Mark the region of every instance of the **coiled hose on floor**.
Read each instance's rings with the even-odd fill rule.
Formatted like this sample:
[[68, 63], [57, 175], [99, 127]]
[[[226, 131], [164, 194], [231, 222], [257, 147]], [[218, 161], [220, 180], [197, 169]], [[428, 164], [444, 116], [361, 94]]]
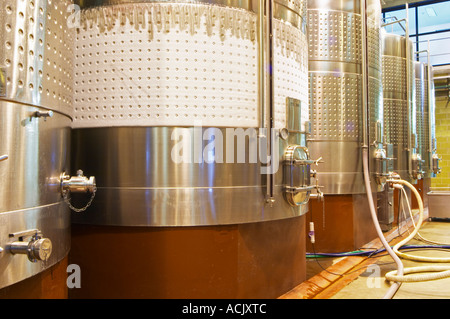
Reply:
[[[388, 272], [385, 276], [387, 280], [397, 282], [416, 282], [434, 280], [450, 277], [450, 266], [434, 266], [412, 267], [403, 269], [403, 274], [398, 274], [398, 271], [394, 271]], [[399, 249], [416, 236], [422, 226], [423, 220], [423, 203], [419, 193], [413, 185], [406, 181], [402, 180], [389, 180], [394, 184], [398, 184], [403, 185], [411, 189], [417, 200], [419, 207], [419, 218], [417, 224], [414, 225], [414, 229], [411, 234], [393, 247], [393, 250], [397, 256], [404, 259], [422, 262], [445, 263], [450, 263], [450, 258], [446, 258], [430, 257], [410, 255], [399, 251]], [[422, 273], [427, 271], [427, 274], [415, 275], [409, 275], [411, 274]]]

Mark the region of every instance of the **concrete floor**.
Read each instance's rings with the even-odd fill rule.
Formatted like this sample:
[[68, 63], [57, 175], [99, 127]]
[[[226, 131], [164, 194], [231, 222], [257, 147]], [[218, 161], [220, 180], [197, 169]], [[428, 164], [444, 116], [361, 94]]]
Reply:
[[[300, 285], [284, 295], [279, 299], [381, 299], [389, 289], [391, 283], [385, 280], [385, 273], [397, 269], [393, 260], [386, 252], [370, 258], [364, 257], [315, 258], [307, 258], [307, 280]], [[393, 299], [450, 299], [450, 278], [424, 282], [403, 283]], [[425, 220], [419, 232], [422, 237], [429, 240], [450, 244], [450, 221], [433, 221]], [[409, 224], [385, 233], [385, 237], [391, 246], [407, 237], [412, 230], [411, 220]], [[408, 251], [401, 251], [412, 255], [450, 258], [450, 250], [434, 250]], [[401, 259], [404, 267], [411, 267], [437, 265], [450, 267], [450, 263], [425, 263]], [[364, 246], [366, 247], [383, 248], [380, 239], [376, 239]], [[429, 244], [413, 238], [407, 245], [429, 245]]]
[[[390, 256], [383, 256], [370, 266], [354, 280], [331, 297], [331, 299], [377, 299], [383, 297], [390, 287], [390, 283], [384, 277], [387, 272], [398, 269]], [[429, 281], [408, 283], [403, 282], [393, 299], [450, 299], [450, 278]], [[421, 229], [420, 233], [424, 238], [445, 243], [450, 243], [450, 222], [426, 222]], [[450, 250], [446, 251], [438, 250], [432, 250], [410, 251], [408, 254], [421, 256], [450, 258]], [[403, 264], [405, 268], [410, 267], [437, 265], [450, 267], [450, 263], [430, 263], [413, 261], [402, 259]], [[407, 245], [425, 245], [425, 242], [413, 239]]]

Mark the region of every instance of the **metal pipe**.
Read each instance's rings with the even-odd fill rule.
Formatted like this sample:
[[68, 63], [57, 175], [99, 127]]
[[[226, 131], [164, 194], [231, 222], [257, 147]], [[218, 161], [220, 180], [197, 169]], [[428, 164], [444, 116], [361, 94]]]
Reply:
[[265, 40], [264, 37], [265, 33], [264, 30], [265, 22], [264, 24], [265, 16], [264, 12], [265, 10], [265, 0], [259, 0], [257, 25], [258, 50], [258, 81], [259, 90], [258, 94], [259, 102], [259, 111], [260, 123], [261, 127], [265, 127], [265, 94], [266, 90], [265, 87], [265, 48], [264, 44]]
[[362, 119], [363, 117], [362, 126], [363, 144], [363, 148], [369, 148], [368, 133], [368, 72], [368, 67], [367, 63], [368, 59], [367, 54], [367, 27], [366, 23], [367, 19], [366, 4], [366, 0], [360, 0], [361, 5], [361, 9], [362, 41]]
[[395, 21], [394, 21], [383, 24], [382, 25], [381, 27], [384, 27], [398, 23], [399, 23], [403, 30], [404, 29], [406, 33], [405, 27], [402, 26], [400, 22], [405, 22], [403, 21], [407, 22], [406, 19], [397, 20], [397, 17]]
[[400, 22], [406, 21], [406, 19], [403, 19], [399, 20], [395, 17], [389, 17], [392, 18], [396, 18], [394, 19], [395, 21], [384, 23], [381, 25], [382, 28], [398, 23], [403, 30], [404, 31], [406, 32], [406, 30], [405, 28]]
[[[266, 32], [263, 44], [266, 44], [266, 48], [265, 64], [263, 69], [265, 73], [265, 79], [266, 83], [265, 90], [265, 99], [266, 125], [267, 133], [268, 155], [270, 159], [270, 166], [274, 165], [273, 161], [277, 159], [276, 158], [273, 153], [279, 151], [273, 149], [273, 143], [272, 139], [276, 138], [273, 134], [272, 130], [274, 127], [274, 79], [273, 75], [274, 71], [273, 34], [273, 9], [274, 7], [273, 0], [265, 0], [265, 9], [267, 22], [266, 25]], [[268, 203], [274, 203], [275, 173], [269, 168], [267, 175], [267, 188], [266, 193], [267, 197], [266, 199]]]
[[[273, 96], [272, 87], [272, 74], [273, 70], [272, 65], [271, 49], [272, 23], [272, 1], [268, 0], [259, 0], [258, 12], [257, 29], [258, 43], [259, 47], [258, 52], [258, 80], [259, 90], [258, 94], [259, 102], [259, 115], [261, 127], [265, 129], [267, 150], [267, 158], [273, 160], [272, 147], [272, 94]], [[274, 181], [274, 177], [269, 168], [267, 169], [266, 189], [266, 199], [269, 203], [273, 199], [274, 195]], [[272, 165], [272, 163], [267, 160], [267, 165]]]
[[428, 126], [429, 140], [428, 138], [429, 146], [429, 166], [432, 167], [433, 159], [433, 152], [435, 151], [433, 146], [433, 142], [432, 127], [433, 126], [432, 115], [433, 108], [432, 105], [433, 101], [432, 90], [432, 78], [431, 73], [432, 69], [431, 64], [431, 58], [430, 41], [428, 41], [427, 46], [427, 61], [428, 59], [427, 68], [427, 77], [428, 91], [427, 89], [428, 97], [427, 95], [428, 101]]
[[408, 113], [407, 122], [407, 150], [409, 155], [408, 158], [409, 173], [412, 177], [413, 172], [412, 163], [412, 133], [412, 108], [411, 85], [412, 85], [411, 80], [411, 67], [410, 63], [411, 57], [409, 49], [409, 14], [408, 10], [409, 8], [407, 2], [405, 5], [406, 16], [405, 21], [406, 30], [405, 31], [405, 41], [406, 73], [406, 83], [407, 105], [407, 115]]

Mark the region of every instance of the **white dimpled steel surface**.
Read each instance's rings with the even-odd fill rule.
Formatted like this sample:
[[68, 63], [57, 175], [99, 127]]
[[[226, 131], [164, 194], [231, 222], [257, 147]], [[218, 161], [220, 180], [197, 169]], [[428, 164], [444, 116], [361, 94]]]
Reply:
[[[167, 4], [144, 3], [90, 9], [82, 12], [82, 25], [77, 36], [75, 48], [75, 70], [74, 127], [147, 126], [192, 126], [199, 123], [203, 126], [224, 127], [259, 127], [258, 92], [258, 69], [256, 33], [256, 17], [254, 13], [240, 9], [198, 4]], [[278, 21], [275, 25], [276, 33], [285, 36], [277, 42], [275, 64], [276, 115], [275, 121], [280, 128], [285, 126], [286, 97], [306, 99], [307, 91], [302, 92], [306, 86], [307, 57], [301, 54], [302, 42], [295, 39], [304, 39], [304, 34], [290, 25]], [[307, 103], [305, 103], [305, 112], [307, 116]], [[305, 81], [303, 87], [298, 83]]]
[[275, 55], [274, 59], [275, 89], [275, 128], [281, 129], [286, 127], [286, 97], [294, 98], [301, 101], [301, 118], [302, 128], [306, 121], [309, 121], [310, 115], [308, 100], [308, 52], [307, 50], [308, 44], [306, 35], [296, 28], [294, 28], [280, 21], [275, 20]]
[[11, 100], [33, 105], [44, 107], [72, 116], [73, 80], [72, 74], [73, 64], [73, 43], [74, 29], [66, 28], [66, 24], [69, 16], [68, 7], [72, 2], [68, 0], [51, 1], [47, 0], [21, 1], [15, 0], [2, 0], [0, 4], [0, 66], [4, 67], [6, 80], [6, 97]]
[[334, 141], [338, 140], [355, 141], [359, 140], [360, 115], [359, 106], [362, 100], [361, 89], [361, 76], [356, 74], [339, 74], [310, 72], [310, 81], [312, 96], [311, 100], [312, 106], [311, 110], [313, 127], [312, 138], [319, 140], [329, 140]]
[[310, 28], [309, 37], [309, 59], [316, 61], [333, 61], [357, 63], [361, 63], [361, 57], [362, 53], [361, 44], [361, 16], [356, 14], [327, 10], [308, 10], [308, 24]]

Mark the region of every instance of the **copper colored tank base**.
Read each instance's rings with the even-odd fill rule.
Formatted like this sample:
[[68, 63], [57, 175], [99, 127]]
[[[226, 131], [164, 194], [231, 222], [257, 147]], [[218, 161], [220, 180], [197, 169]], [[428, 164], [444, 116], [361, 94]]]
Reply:
[[81, 272], [81, 288], [70, 289], [69, 298], [135, 298], [167, 299], [202, 298], [277, 298], [306, 279], [305, 236], [305, 216], [282, 220], [238, 225], [170, 228], [132, 227], [114, 227], [82, 225], [72, 224], [72, 247], [70, 255], [70, 263], [79, 265]]
[[68, 289], [66, 284], [67, 276], [68, 256], [52, 267], [34, 276], [7, 287], [0, 290], [0, 299], [68, 299]]
[[[416, 185], [414, 185], [417, 190], [419, 193], [423, 202], [423, 204], [424, 208], [428, 207], [428, 201], [427, 194], [430, 190], [431, 183], [431, 179], [429, 178], [425, 178], [418, 181]], [[418, 203], [416, 198], [413, 194], [413, 196], [411, 196], [412, 209], [418, 209]]]
[[314, 222], [315, 236], [315, 242], [314, 247], [311, 243], [309, 237], [305, 237], [307, 242], [306, 246], [307, 252], [324, 253], [334, 253], [352, 251], [360, 248], [378, 236], [377, 235], [370, 215], [366, 194], [359, 194], [357, 195], [326, 195], [323, 203], [316, 200], [310, 201], [310, 210], [306, 215], [306, 219], [307, 223]]

